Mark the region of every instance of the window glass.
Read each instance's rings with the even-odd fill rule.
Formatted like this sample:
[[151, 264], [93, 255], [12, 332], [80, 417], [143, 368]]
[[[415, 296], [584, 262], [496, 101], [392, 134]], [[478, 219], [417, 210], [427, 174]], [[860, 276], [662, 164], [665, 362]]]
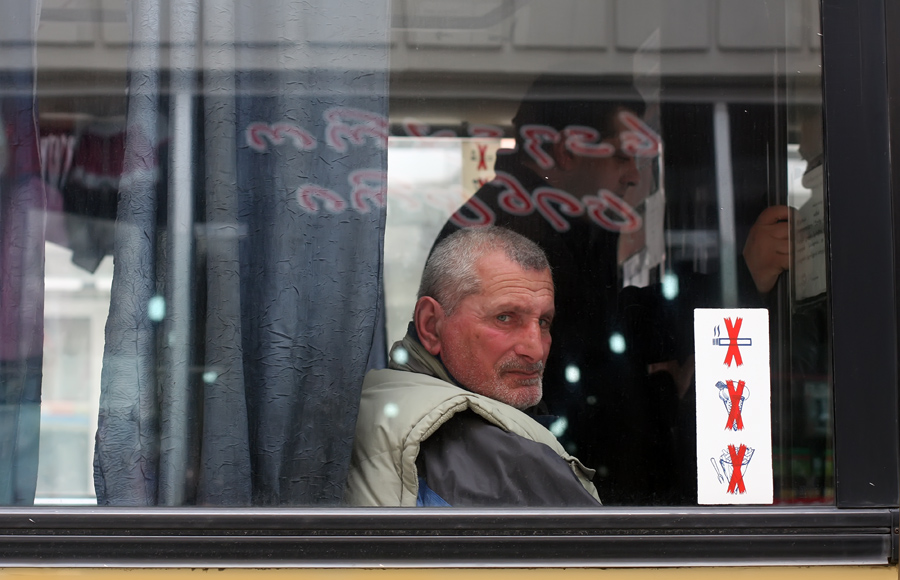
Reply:
[[[830, 336], [827, 312], [819, 14], [815, 2], [510, 0], [440, 2], [428, 0], [325, 0], [257, 3], [238, 0], [33, 0], [0, 7], [0, 194], [2, 356], [0, 366], [0, 505], [339, 505], [358, 502], [344, 490], [353, 473], [357, 422], [400, 418], [412, 396], [385, 400], [374, 420], [359, 409], [365, 372], [415, 363], [417, 350], [390, 348], [408, 335], [425, 262], [436, 242], [462, 228], [498, 224], [530, 238], [547, 253], [556, 293], [541, 402], [526, 412], [566, 452], [583, 462], [604, 505], [696, 505], [698, 476], [733, 480], [733, 459], [697, 456], [696, 400], [713, 396], [727, 413], [750, 400], [695, 381], [694, 308], [761, 308], [769, 311], [772, 453], [754, 460], [773, 463], [774, 503], [833, 503]], [[439, 456], [454, 434], [498, 425], [464, 415], [425, 436], [412, 488], [448, 495]], [[477, 391], [444, 355], [430, 372]], [[554, 489], [552, 467], [542, 468], [522, 476]], [[467, 369], [490, 355], [475, 347]], [[493, 506], [532, 501], [501, 496]]]
[[544, 382], [543, 414], [566, 449], [598, 472], [593, 480], [605, 505], [676, 505], [697, 503], [697, 477], [731, 477], [717, 457], [696, 457], [695, 406], [697, 397], [729, 399], [712, 385], [698, 385], [694, 376], [693, 308], [767, 308], [770, 321], [774, 503], [832, 503], [833, 497], [828, 336], [825, 301], [819, 17], [814, 4], [779, 4], [775, 11], [753, 3], [721, 2], [717, 12], [706, 2], [571, 2], [487, 3], [395, 3], [392, 69], [385, 277], [389, 343], [404, 337], [416, 301], [417, 277], [435, 240], [460, 227], [496, 223], [528, 236], [547, 249], [556, 285], [556, 316]]

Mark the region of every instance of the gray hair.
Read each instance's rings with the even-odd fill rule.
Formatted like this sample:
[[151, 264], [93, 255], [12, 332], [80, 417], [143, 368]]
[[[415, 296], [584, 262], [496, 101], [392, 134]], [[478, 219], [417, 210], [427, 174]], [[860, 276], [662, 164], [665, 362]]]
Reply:
[[480, 291], [481, 283], [475, 267], [478, 260], [491, 252], [502, 251], [510, 260], [526, 270], [542, 271], [550, 268], [546, 255], [536, 243], [521, 235], [505, 228], [494, 226], [461, 229], [441, 240], [434, 249], [426, 262], [418, 293], [418, 299], [427, 296], [434, 298], [450, 316], [464, 298]]

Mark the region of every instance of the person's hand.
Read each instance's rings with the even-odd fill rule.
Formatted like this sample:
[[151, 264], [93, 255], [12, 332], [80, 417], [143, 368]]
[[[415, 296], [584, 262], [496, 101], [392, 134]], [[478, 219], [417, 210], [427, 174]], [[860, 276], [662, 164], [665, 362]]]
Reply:
[[773, 288], [780, 274], [789, 268], [789, 221], [791, 210], [789, 206], [772, 206], [763, 211], [759, 216], [750, 231], [743, 250], [743, 256], [759, 293], [767, 293]]

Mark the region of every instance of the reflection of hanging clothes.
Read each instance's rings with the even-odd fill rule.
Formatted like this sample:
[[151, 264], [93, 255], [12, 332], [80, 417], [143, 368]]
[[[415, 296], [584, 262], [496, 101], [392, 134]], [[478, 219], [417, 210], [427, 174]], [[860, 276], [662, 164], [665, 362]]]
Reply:
[[52, 242], [64, 247], [69, 247], [66, 231], [62, 192], [72, 166], [77, 130], [75, 118], [67, 115], [59, 117], [54, 116], [49, 119], [42, 117], [40, 121], [40, 132], [39, 147], [41, 163], [41, 176], [47, 195], [47, 241]]
[[58, 131], [48, 130], [41, 126], [40, 153], [42, 162], [41, 171], [41, 177], [45, 184], [58, 190], [62, 190], [72, 167], [76, 138], [73, 131]]
[[117, 196], [124, 155], [125, 136], [122, 119], [96, 120], [86, 126], [79, 136], [74, 150], [71, 171], [62, 188], [68, 245], [73, 252], [72, 262], [91, 272], [95, 271], [104, 256], [112, 254], [114, 249]]
[[4, 133], [5, 164], [0, 180], [0, 306], [0, 505], [31, 505], [35, 496], [38, 456], [42, 346], [43, 335], [44, 249], [46, 194], [41, 177], [32, 93], [33, 81], [29, 71], [25, 73], [0, 73], [0, 84], [14, 89], [0, 99], [0, 124]]

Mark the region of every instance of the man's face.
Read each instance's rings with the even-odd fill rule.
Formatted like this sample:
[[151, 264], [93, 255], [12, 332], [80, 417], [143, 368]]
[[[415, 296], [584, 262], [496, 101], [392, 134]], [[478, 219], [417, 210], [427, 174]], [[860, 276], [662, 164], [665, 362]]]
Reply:
[[482, 288], [480, 293], [468, 296], [462, 300], [451, 316], [444, 316], [439, 323], [440, 355], [448, 371], [464, 386], [474, 392], [500, 401], [519, 409], [525, 409], [538, 403], [542, 395], [542, 375], [551, 344], [550, 327], [554, 314], [554, 290], [550, 271], [525, 270], [507, 258], [503, 252], [493, 252], [482, 257], [476, 264]]
[[601, 189], [608, 190], [618, 197], [624, 198], [628, 188], [639, 185], [640, 179], [640, 174], [634, 157], [621, 151], [620, 134], [628, 129], [617, 116], [614, 122], [615, 135], [605, 138], [602, 142], [611, 144], [616, 148], [615, 153], [610, 157], [594, 157], [575, 155], [572, 166], [566, 178], [567, 184], [566, 190], [579, 199], [587, 195], [597, 195]]

